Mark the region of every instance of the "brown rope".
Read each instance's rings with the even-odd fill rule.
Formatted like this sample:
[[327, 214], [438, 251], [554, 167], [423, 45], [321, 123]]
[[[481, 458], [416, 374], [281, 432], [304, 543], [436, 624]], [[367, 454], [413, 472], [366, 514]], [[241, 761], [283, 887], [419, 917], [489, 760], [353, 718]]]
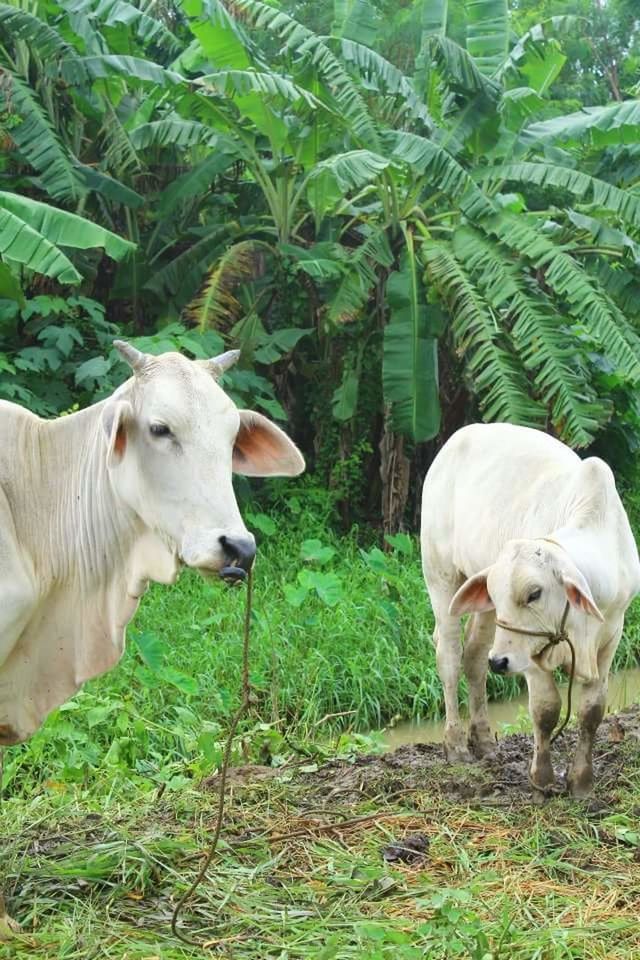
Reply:
[[192, 897], [204, 879], [216, 852], [222, 829], [225, 807], [225, 791], [228, 770], [234, 738], [240, 721], [248, 710], [250, 702], [249, 665], [249, 647], [252, 604], [252, 571], [250, 570], [247, 577], [247, 590], [244, 623], [242, 665], [242, 697], [240, 705], [233, 717], [228, 732], [220, 773], [216, 828], [207, 855], [196, 877], [189, 888], [179, 900], [172, 915], [171, 928], [173, 935], [188, 945], [204, 948], [207, 942], [191, 939], [181, 932], [177, 926], [180, 913], [186, 904]]
[[515, 627], [500, 620], [496, 619], [496, 625], [505, 630], [522, 635], [545, 638], [549, 640], [535, 656], [537, 660], [544, 654], [549, 647], [554, 646], [565, 641], [569, 646], [571, 654], [571, 668], [569, 678], [567, 701], [567, 712], [563, 723], [551, 738], [551, 744], [555, 743], [564, 731], [571, 717], [572, 703], [572, 690], [575, 673], [576, 656], [575, 649], [566, 629], [566, 624], [571, 604], [567, 601], [563, 613], [559, 629], [555, 631], [538, 631]]

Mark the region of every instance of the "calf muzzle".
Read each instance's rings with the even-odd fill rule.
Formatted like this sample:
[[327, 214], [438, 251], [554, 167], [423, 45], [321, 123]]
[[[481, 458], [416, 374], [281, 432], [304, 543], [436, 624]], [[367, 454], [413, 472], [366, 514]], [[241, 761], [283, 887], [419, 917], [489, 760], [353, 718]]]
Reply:
[[508, 657], [505, 656], [501, 657], [493, 657], [489, 658], [489, 665], [492, 672], [498, 674], [503, 674], [507, 672], [508, 668]]

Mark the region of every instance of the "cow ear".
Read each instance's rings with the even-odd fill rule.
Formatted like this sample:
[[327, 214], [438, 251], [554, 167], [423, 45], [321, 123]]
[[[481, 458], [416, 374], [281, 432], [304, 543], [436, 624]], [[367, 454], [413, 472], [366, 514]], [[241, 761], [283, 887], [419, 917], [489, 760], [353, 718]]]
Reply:
[[271, 476], [297, 476], [305, 470], [305, 462], [299, 450], [283, 431], [265, 417], [253, 411], [240, 410], [240, 426], [234, 446], [233, 455], [233, 472], [244, 475], [260, 477]]
[[560, 574], [560, 579], [564, 588], [567, 599], [573, 607], [582, 611], [602, 622], [604, 621], [603, 616], [596, 604], [586, 580], [577, 567], [570, 572], [562, 571]]
[[107, 467], [115, 467], [123, 460], [128, 441], [128, 429], [133, 419], [133, 411], [131, 406], [128, 402], [112, 400], [105, 405], [102, 416], [102, 425], [107, 438]]
[[487, 579], [490, 568], [486, 569], [471, 577], [461, 586], [452, 599], [449, 609], [450, 616], [458, 616], [467, 613], [480, 613], [494, 610], [495, 606], [488, 592]]

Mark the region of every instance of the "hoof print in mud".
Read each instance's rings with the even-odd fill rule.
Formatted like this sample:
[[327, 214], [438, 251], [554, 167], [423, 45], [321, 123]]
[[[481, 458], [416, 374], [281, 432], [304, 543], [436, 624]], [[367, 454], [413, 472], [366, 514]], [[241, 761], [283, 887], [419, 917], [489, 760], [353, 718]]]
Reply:
[[398, 862], [413, 865], [423, 862], [427, 856], [429, 848], [429, 839], [425, 834], [419, 833], [407, 835], [403, 840], [395, 841], [382, 849], [382, 855], [384, 860], [391, 863]]

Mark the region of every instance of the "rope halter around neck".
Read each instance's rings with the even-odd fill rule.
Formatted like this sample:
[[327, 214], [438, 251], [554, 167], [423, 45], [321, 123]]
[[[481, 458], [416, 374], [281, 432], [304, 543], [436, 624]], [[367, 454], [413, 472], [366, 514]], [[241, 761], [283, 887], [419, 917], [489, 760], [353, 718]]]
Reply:
[[547, 642], [535, 655], [534, 659], [539, 659], [550, 647], [555, 646], [562, 642], [566, 642], [569, 646], [571, 654], [571, 668], [569, 679], [566, 716], [561, 726], [551, 738], [551, 743], [555, 742], [563, 732], [569, 721], [571, 713], [572, 688], [574, 679], [576, 658], [574, 646], [567, 632], [566, 625], [570, 608], [570, 604], [567, 599], [559, 627], [556, 631], [532, 630], [516, 627], [496, 618], [496, 626], [513, 633], [529, 636], [546, 638]]

